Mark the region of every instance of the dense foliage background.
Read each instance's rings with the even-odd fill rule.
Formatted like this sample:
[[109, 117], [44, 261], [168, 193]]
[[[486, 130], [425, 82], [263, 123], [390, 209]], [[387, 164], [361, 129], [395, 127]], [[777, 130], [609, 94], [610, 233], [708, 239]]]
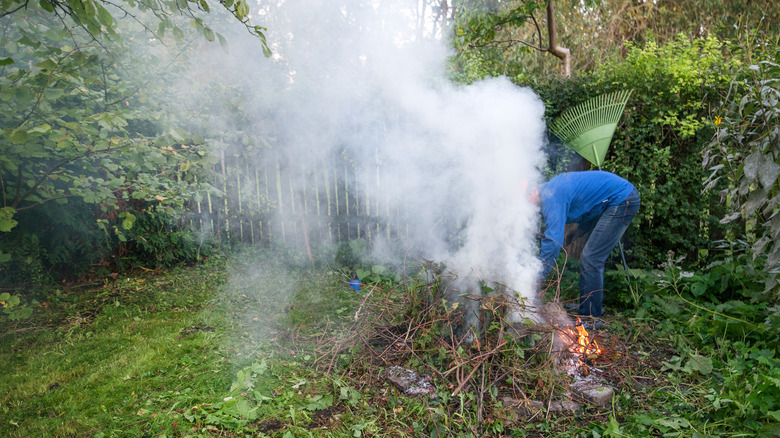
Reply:
[[[435, 37], [447, 38], [452, 49], [448, 67], [450, 80], [464, 86], [492, 76], [507, 76], [517, 85], [531, 88], [545, 101], [547, 121], [589, 98], [616, 90], [633, 90], [603, 167], [634, 182], [642, 197], [642, 207], [625, 240], [633, 282], [625, 285], [622, 272], [608, 272], [608, 286], [623, 293], [609, 295], [611, 307], [623, 311], [619, 333], [636, 341], [652, 368], [675, 391], [623, 392], [615, 402], [633, 409], [619, 418], [630, 435], [715, 436], [725, 433], [776, 436], [780, 421], [780, 367], [777, 353], [780, 327], [780, 95], [780, 8], [771, 1], [719, 2], [605, 0], [555, 4], [557, 42], [572, 51], [572, 77], [561, 77], [559, 59], [549, 54], [547, 4], [530, 1], [419, 1], [434, 18]], [[197, 234], [186, 225], [195, 205], [220, 194], [225, 172], [216, 165], [226, 154], [239, 162], [274, 144], [284, 156], [284, 141], [274, 129], [275, 114], [266, 114], [268, 123], [257, 127], [244, 117], [257, 99], [283, 99], [291, 92], [278, 82], [278, 94], [265, 95], [229, 75], [222, 81], [187, 81], [185, 58], [207, 45], [230, 42], [204, 22], [234, 23], [257, 38], [257, 54], [270, 55], [263, 28], [248, 24], [249, 6], [245, 1], [223, 1], [212, 12], [208, 2], [10, 1], [0, 2], [0, 193], [0, 301], [5, 341], [31, 328], [11, 325], [28, 317], [45, 329], [54, 307], [79, 310], [78, 320], [61, 318], [67, 344], [91, 340], [88, 319], [105, 307], [98, 320], [124, 334], [147, 313], [165, 308], [159, 330], [193, 303], [155, 284], [149, 298], [125, 308], [125, 299], [142, 289], [128, 275], [209, 261], [240, 246], [237, 236]], [[343, 285], [332, 274], [358, 276], [391, 294], [399, 287], [407, 293], [420, 286], [387, 267], [364, 259], [371, 242], [355, 238], [323, 251], [319, 272], [333, 291]], [[187, 410], [189, 422], [216, 422], [227, 430], [244, 431], [247, 413], [230, 404], [205, 404]], [[238, 389], [267, 371], [262, 365], [245, 360], [242, 378], [214, 397], [246, 397], [256, 408], [271, 399]], [[565, 147], [550, 138], [548, 174], [582, 165]], [[336, 318], [363, 306], [344, 293], [344, 307], [324, 296], [310, 309], [331, 305]], [[195, 108], [178, 106], [186, 92], [210, 97], [210, 106]], [[350, 386], [337, 379], [330, 383], [355, 410], [360, 405]], [[181, 369], [200, 364], [200, 350], [208, 350], [208, 338], [178, 363]], [[607, 426], [592, 426], [593, 435], [624, 436], [614, 415]], [[86, 297], [56, 288], [53, 284], [102, 286]], [[220, 335], [252, 326], [252, 321], [220, 321]], [[149, 406], [166, 397], [193, 405], [193, 397], [168, 391], [147, 402]], [[252, 294], [242, 291], [227, 300], [232, 316]], [[218, 116], [230, 119], [229, 133], [210, 122]], [[209, 290], [203, 289], [194, 307], [209, 306]], [[316, 265], [297, 256], [298, 275]], [[306, 312], [291, 305], [282, 311], [306, 320]], [[268, 199], [257, 200], [259, 216], [271, 211]], [[296, 294], [314, 296], [317, 286], [303, 285]], [[280, 274], [267, 289], [292, 284]], [[450, 356], [414, 358], [443, 364]], [[415, 432], [432, 433], [426, 424], [415, 424]], [[294, 406], [295, 387], [283, 395]], [[185, 281], [197, 285], [202, 272]], [[452, 417], [442, 409], [437, 421]], [[351, 428], [355, 436], [370, 428]], [[195, 319], [184, 325], [200, 329]], [[56, 375], [46, 385], [59, 385]]]
[[[194, 31], [189, 31], [178, 22], [141, 9], [133, 20], [117, 20], [99, 3], [89, 3], [58, 18], [58, 3], [16, 9], [14, 3], [4, 6], [4, 43], [2, 49], [3, 152], [2, 166], [3, 198], [0, 258], [6, 271], [3, 282], [81, 277], [103, 266], [103, 276], [115, 266], [144, 266], [143, 255], [134, 263], [116, 261], [138, 249], [152, 256], [149, 267], [198, 257], [197, 251], [162, 255], [162, 238], [152, 252], [150, 240], [133, 230], [137, 218], [143, 215], [171, 230], [179, 215], [220, 184], [215, 155], [226, 148], [243, 155], [254, 145], [277, 141], [272, 130], [248, 141], [240, 94], [253, 94], [234, 85], [196, 84], [225, 102], [200, 112], [175, 108], [178, 61], [201, 44], [197, 38], [220, 39], [189, 6], [173, 10], [194, 18]], [[776, 196], [776, 135], [773, 125], [777, 39], [771, 28], [775, 7], [762, 16], [751, 8], [705, 13], [715, 5], [661, 2], [653, 14], [623, 2], [588, 2], [579, 8], [557, 5], [559, 37], [572, 47], [575, 74], [563, 79], [553, 64], [559, 60], [544, 52], [544, 5], [523, 1], [487, 3], [454, 2], [440, 20], [453, 28], [452, 80], [465, 84], [488, 76], [509, 75], [519, 85], [532, 87], [545, 101], [548, 120], [586, 99], [615, 90], [634, 90], [603, 167], [635, 182], [643, 198], [643, 207], [628, 236], [629, 256], [633, 267], [652, 268], [665, 260], [669, 251], [685, 257], [683, 265], [702, 268], [738, 241], [746, 241], [758, 255], [771, 254], [769, 270], [779, 263], [774, 246]], [[235, 133], [210, 131], [208, 116], [230, 110]], [[155, 19], [158, 23], [155, 39], [139, 43]], [[701, 24], [685, 24], [672, 11], [695, 16]], [[563, 146], [552, 143], [551, 160], [566, 154]], [[629, 36], [625, 33], [631, 20], [642, 25]], [[752, 199], [738, 221], [735, 215], [745, 204], [749, 193]], [[592, 26], [607, 26], [595, 40]], [[155, 50], [155, 45], [168, 46], [174, 50]], [[230, 4], [233, 12], [246, 6]], [[721, 191], [732, 190], [726, 201]], [[636, 14], [619, 14], [627, 8]]]

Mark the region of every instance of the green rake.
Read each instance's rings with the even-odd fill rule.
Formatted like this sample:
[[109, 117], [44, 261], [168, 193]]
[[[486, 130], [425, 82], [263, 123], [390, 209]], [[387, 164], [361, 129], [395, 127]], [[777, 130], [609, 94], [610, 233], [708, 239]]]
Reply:
[[570, 146], [579, 154], [600, 169], [619, 120], [623, 113], [626, 104], [633, 90], [604, 94], [591, 99], [566, 111], [552, 123], [551, 129], [554, 134]]
[[[550, 130], [559, 138], [600, 170], [616, 128], [628, 100], [633, 90], [605, 93], [567, 110], [551, 124]], [[622, 261], [628, 283], [631, 283], [622, 243], [618, 241]]]

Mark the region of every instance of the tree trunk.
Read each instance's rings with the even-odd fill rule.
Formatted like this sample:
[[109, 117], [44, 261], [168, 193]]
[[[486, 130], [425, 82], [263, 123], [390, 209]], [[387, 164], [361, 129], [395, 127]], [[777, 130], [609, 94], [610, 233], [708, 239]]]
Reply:
[[549, 52], [560, 59], [563, 63], [562, 72], [565, 77], [571, 77], [571, 56], [570, 49], [559, 46], [557, 42], [557, 30], [554, 15], [554, 0], [549, 0], [547, 8], [548, 33], [549, 45]]

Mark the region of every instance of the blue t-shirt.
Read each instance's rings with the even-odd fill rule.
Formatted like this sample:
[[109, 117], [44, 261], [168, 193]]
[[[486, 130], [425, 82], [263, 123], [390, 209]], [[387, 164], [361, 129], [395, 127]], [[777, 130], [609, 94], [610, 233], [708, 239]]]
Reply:
[[624, 201], [634, 189], [633, 185], [626, 180], [612, 173], [604, 171], [582, 171], [565, 173], [557, 176], [539, 186], [539, 193], [541, 201], [541, 210], [545, 226], [545, 232], [541, 242], [540, 257], [543, 265], [542, 278], [546, 276], [554, 266], [558, 256], [563, 246], [565, 235], [565, 224], [570, 223], [584, 223], [598, 218], [607, 207], [617, 205]]

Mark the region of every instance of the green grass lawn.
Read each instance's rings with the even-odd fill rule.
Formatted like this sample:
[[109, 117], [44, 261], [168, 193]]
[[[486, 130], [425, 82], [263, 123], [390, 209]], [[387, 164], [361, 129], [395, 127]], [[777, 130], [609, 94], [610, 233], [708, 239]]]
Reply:
[[[530, 398], [547, 401], [565, 398], [567, 378], [553, 371], [539, 341], [536, 347], [510, 344], [495, 354], [497, 337], [486, 339], [484, 345], [454, 350], [443, 346], [440, 325], [414, 304], [428, 285], [410, 282], [352, 291], [339, 271], [268, 253], [241, 254], [167, 272], [146, 272], [95, 283], [54, 287], [31, 294], [40, 299], [32, 318], [16, 322], [3, 319], [0, 334], [0, 436], [35, 437], [355, 436], [771, 436], [780, 421], [780, 368], [773, 343], [760, 344], [761, 333], [743, 331], [729, 337], [736, 323], [721, 317], [728, 309], [710, 313], [678, 305], [674, 298], [645, 293], [642, 309], [609, 315], [610, 328], [602, 340], [615, 355], [604, 366], [617, 393], [607, 406], [585, 406], [566, 415], [545, 412], [526, 418], [509, 420], [499, 401], [512, 385]], [[437, 398], [405, 398], [379, 377], [382, 368], [393, 363], [430, 373], [437, 389]], [[403, 329], [406, 345], [374, 345], [376, 326], [389, 331]], [[453, 391], [470, 371], [468, 382], [460, 391]], [[678, 314], [659, 318], [661, 310]]]
[[121, 279], [101, 285], [59, 289], [44, 303], [31, 321], [23, 321], [19, 326], [7, 328], [2, 339], [3, 362], [10, 365], [2, 383], [2, 428], [7, 436], [89, 436], [103, 434], [139, 436], [153, 424], [158, 428], [174, 417], [177, 409], [215, 396], [231, 380], [231, 369], [220, 341], [225, 336], [226, 319], [217, 309], [213, 294], [225, 281], [225, 272], [215, 266], [203, 266], [191, 270]]

